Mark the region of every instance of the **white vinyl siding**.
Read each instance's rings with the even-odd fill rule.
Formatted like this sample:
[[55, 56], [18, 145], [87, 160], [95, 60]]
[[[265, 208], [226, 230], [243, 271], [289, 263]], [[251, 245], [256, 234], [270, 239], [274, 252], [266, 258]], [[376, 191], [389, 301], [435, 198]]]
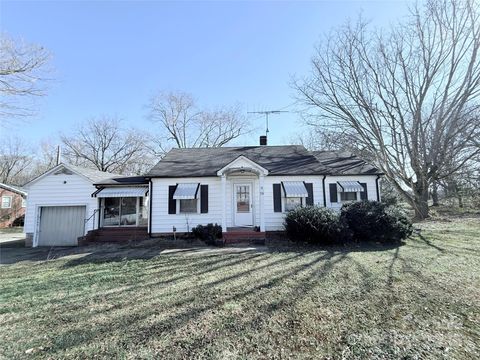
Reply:
[[[152, 200], [151, 227], [152, 234], [165, 233], [171, 233], [174, 226], [178, 232], [185, 232], [189, 231], [198, 224], [216, 223], [221, 225], [222, 219], [221, 186], [221, 181], [219, 177], [202, 177], [198, 178], [153, 178], [152, 183], [151, 202]], [[177, 214], [168, 214], [168, 196], [169, 186], [174, 186], [180, 183], [198, 183], [209, 186], [209, 204], [208, 213], [200, 213], [200, 211], [193, 213], [179, 213], [180, 200], [177, 200], [176, 208]], [[200, 189], [197, 194], [198, 202], [200, 201]]]
[[[174, 226], [179, 233], [189, 231], [198, 224], [204, 225], [210, 223], [222, 224], [222, 189], [220, 177], [199, 177], [195, 178], [152, 178], [152, 233], [171, 233]], [[314, 205], [324, 206], [323, 194], [322, 175], [311, 175], [307, 176], [266, 176], [264, 182], [264, 215], [266, 231], [274, 231], [283, 230], [283, 223], [286, 211], [275, 213], [273, 207], [273, 184], [279, 184], [283, 181], [302, 181], [313, 184]], [[168, 187], [180, 183], [197, 183], [209, 186], [209, 202], [208, 213], [179, 213], [179, 201], [177, 201], [177, 214], [168, 214]], [[243, 184], [248, 183], [252, 185], [252, 198], [254, 225], [259, 227], [260, 223], [259, 192], [259, 177], [246, 174], [242, 176], [228, 176], [226, 184], [226, 219], [227, 227], [234, 227], [234, 183]], [[329, 201], [329, 184], [341, 180], [367, 183], [368, 198], [376, 201], [375, 176], [348, 176], [335, 177], [327, 176], [325, 180], [327, 207], [340, 208], [341, 202], [332, 205]], [[284, 198], [282, 195], [282, 210], [285, 210]], [[303, 204], [306, 198], [302, 198]]]
[[[340, 191], [341, 189], [337, 185], [338, 196], [338, 202], [334, 203], [330, 202], [329, 184], [333, 183], [337, 183], [337, 181], [356, 181], [367, 184], [367, 192], [368, 200], [377, 200], [376, 183], [377, 175], [353, 175], [351, 176], [327, 176], [325, 181], [326, 191], [327, 207], [329, 207], [337, 210], [341, 208], [342, 204]], [[357, 195], [357, 200], [360, 200], [358, 193]]]
[[24, 231], [27, 233], [36, 233], [39, 226], [40, 207], [45, 206], [86, 206], [86, 218], [90, 218], [85, 227], [85, 233], [90, 230], [97, 228], [98, 220], [98, 213], [92, 218], [93, 211], [98, 208], [98, 199], [90, 196], [96, 190], [90, 181], [80, 175], [74, 174], [71, 175], [63, 174], [56, 175], [52, 174], [48, 174], [32, 184], [28, 188], [28, 193]]
[[[322, 182], [323, 176], [303, 175], [305, 176], [269, 176], [265, 177], [264, 199], [265, 215], [265, 227], [266, 231], [280, 231], [284, 229], [283, 224], [284, 218], [286, 214], [285, 209], [285, 198], [282, 189], [282, 212], [274, 212], [273, 203], [273, 184], [279, 184], [283, 181], [302, 181], [306, 183], [313, 183], [313, 197], [314, 205], [323, 206], [323, 195]], [[306, 202], [304, 198], [302, 202]]]

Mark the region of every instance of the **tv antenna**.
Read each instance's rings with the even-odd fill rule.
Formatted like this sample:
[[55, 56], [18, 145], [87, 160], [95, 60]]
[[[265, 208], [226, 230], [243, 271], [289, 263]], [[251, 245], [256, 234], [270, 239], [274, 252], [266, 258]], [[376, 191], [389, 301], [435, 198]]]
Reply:
[[274, 114], [286, 113], [290, 111], [276, 110], [271, 110], [269, 111], [256, 111], [248, 112], [246, 113], [253, 114], [263, 114], [265, 115], [266, 125], [266, 135], [268, 135], [269, 131], [269, 115]]

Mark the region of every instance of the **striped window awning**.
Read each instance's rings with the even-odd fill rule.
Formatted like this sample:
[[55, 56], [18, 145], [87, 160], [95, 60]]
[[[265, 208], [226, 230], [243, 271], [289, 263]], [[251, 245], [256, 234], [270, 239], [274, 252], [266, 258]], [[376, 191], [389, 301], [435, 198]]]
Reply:
[[124, 197], [145, 197], [148, 191], [148, 187], [142, 186], [143, 187], [138, 186], [134, 187], [111, 187], [102, 189], [94, 195], [98, 198], [103, 198]]
[[173, 199], [183, 199], [181, 200], [190, 199], [196, 199], [200, 183], [180, 183], [179, 185], [178, 183], [173, 196]]
[[337, 184], [338, 184], [340, 188], [339, 190], [342, 192], [363, 192], [364, 190], [363, 186], [357, 181], [338, 181]]
[[303, 181], [286, 181], [281, 183], [285, 192], [285, 196], [288, 197], [308, 197], [308, 192]]

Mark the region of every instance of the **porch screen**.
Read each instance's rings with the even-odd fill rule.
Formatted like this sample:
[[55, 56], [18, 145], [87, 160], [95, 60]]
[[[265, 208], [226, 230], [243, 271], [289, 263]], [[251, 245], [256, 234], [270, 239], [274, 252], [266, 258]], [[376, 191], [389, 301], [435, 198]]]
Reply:
[[178, 184], [173, 195], [173, 199], [185, 200], [190, 199], [196, 199], [197, 197], [198, 190], [199, 186], [199, 183], [181, 183], [179, 184]]
[[308, 192], [304, 183], [305, 182], [299, 181], [284, 181], [286, 182], [282, 182], [283, 188], [285, 192], [285, 197], [290, 198], [304, 198], [308, 197]]

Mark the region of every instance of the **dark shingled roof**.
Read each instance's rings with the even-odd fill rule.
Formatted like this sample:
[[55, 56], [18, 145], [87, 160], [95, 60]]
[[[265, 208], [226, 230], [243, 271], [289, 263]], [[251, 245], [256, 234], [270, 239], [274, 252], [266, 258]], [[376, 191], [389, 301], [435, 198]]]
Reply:
[[106, 179], [102, 181], [97, 182], [93, 185], [99, 186], [108, 185], [139, 185], [148, 184], [148, 180], [143, 176], [126, 176], [122, 177], [117, 177]]
[[312, 153], [318, 160], [321, 163], [325, 166], [331, 169], [331, 175], [381, 175], [382, 173], [378, 169], [371, 165], [366, 163], [365, 161], [348, 152], [334, 151], [312, 151]]
[[222, 168], [240, 156], [244, 156], [268, 170], [270, 175], [293, 175], [324, 174], [328, 172], [328, 168], [323, 165], [308, 151], [303, 146], [295, 145], [288, 145], [284, 146], [257, 146], [183, 149], [173, 149], [167, 153], [165, 157], [144, 176], [149, 177], [193, 177], [216, 176], [218, 170]]
[[284, 146], [257, 146], [185, 149], [173, 149], [154, 167], [144, 177], [193, 177], [216, 176], [217, 171], [242, 155], [268, 170], [270, 175], [321, 175], [325, 174], [338, 175], [358, 175], [362, 174], [371, 175], [382, 174], [374, 167], [349, 153], [328, 151], [318, 151], [310, 152], [300, 145], [288, 145]]

